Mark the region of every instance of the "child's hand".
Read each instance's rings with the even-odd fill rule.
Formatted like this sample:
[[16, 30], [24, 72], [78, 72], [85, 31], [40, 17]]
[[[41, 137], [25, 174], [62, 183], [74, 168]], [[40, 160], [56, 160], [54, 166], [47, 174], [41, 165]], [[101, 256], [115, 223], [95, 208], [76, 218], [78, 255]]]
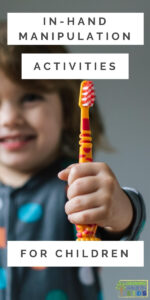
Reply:
[[58, 177], [62, 180], [68, 181], [68, 186], [67, 196], [70, 201], [66, 202], [65, 209], [66, 213], [70, 222], [77, 224], [96, 224], [99, 226], [103, 227], [109, 231], [116, 232], [120, 232], [126, 230], [131, 223], [133, 216], [133, 211], [131, 203], [127, 195], [123, 191], [120, 186], [115, 176], [109, 167], [104, 163], [99, 163], [94, 162], [90, 163], [74, 164], [69, 166], [69, 167], [58, 173]]

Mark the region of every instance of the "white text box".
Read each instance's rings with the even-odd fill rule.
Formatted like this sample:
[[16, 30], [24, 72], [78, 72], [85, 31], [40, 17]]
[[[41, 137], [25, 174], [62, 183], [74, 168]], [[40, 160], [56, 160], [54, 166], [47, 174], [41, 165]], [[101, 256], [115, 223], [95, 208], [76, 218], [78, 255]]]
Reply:
[[9, 45], [15, 44], [18, 45], [24, 45], [22, 44], [30, 45], [34, 44], [39, 45], [80, 45], [144, 45], [144, 13], [103, 13], [97, 12], [99, 13], [8, 13], [7, 18], [7, 23], [8, 37], [7, 41]]
[[142, 241], [85, 241], [84, 242], [80, 241], [8, 241], [7, 262], [8, 267], [16, 267], [20, 266], [24, 267], [35, 266], [57, 266], [70, 267], [77, 266], [75, 267], [84, 266], [95, 266], [128, 267], [144, 267], [144, 242]]
[[82, 79], [80, 78], [89, 79], [129, 79], [129, 54], [115, 54], [117, 53], [107, 54], [82, 53], [74, 54], [39, 54], [33, 53], [31, 54], [22, 54], [22, 79]]

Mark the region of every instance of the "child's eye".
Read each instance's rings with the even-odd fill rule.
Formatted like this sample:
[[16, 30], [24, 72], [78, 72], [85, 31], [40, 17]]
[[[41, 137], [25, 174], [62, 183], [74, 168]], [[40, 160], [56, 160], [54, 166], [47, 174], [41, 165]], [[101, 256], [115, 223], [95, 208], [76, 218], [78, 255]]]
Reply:
[[44, 99], [41, 95], [32, 93], [28, 94], [26, 94], [21, 98], [21, 102], [32, 102], [39, 101]]

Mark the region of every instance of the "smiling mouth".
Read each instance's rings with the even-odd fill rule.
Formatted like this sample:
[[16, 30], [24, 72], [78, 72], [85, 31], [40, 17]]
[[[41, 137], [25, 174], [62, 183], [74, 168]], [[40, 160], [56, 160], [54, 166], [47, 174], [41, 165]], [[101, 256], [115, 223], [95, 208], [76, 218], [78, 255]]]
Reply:
[[36, 137], [35, 136], [35, 135], [22, 136], [20, 136], [22, 135], [18, 136], [10, 137], [12, 136], [4, 137], [0, 138], [0, 142], [3, 142], [1, 143], [6, 142], [10, 142], [21, 141], [25, 141], [30, 140]]
[[28, 135], [24, 136], [22, 135], [18, 135], [13, 137], [11, 136], [1, 137], [0, 140], [0, 145], [1, 145], [5, 148], [9, 150], [15, 150], [19, 149], [23, 147], [31, 141], [35, 139], [37, 137], [34, 135]]

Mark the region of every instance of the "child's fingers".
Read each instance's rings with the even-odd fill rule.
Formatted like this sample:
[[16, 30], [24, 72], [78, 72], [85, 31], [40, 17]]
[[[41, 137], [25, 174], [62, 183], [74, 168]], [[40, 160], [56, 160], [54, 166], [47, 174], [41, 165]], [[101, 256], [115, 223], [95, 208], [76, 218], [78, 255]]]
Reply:
[[78, 212], [68, 215], [68, 218], [71, 223], [84, 225], [85, 224], [96, 224], [102, 227], [109, 226], [109, 224], [107, 222], [105, 217], [106, 213], [105, 209], [104, 207], [100, 207], [98, 208], [94, 208], [79, 212]]
[[75, 180], [68, 188], [67, 192], [67, 196], [69, 200], [79, 195], [82, 195], [95, 192], [99, 189], [100, 185], [100, 181], [98, 177], [94, 176], [88, 176], [86, 177], [82, 177]]
[[99, 206], [103, 205], [103, 198], [100, 204], [99, 195], [101, 193], [97, 192], [94, 192], [96, 193], [93, 193], [82, 195], [75, 197], [70, 200], [66, 202], [65, 207], [65, 211], [68, 215], [73, 213], [85, 210], [92, 208], [101, 207]]
[[68, 184], [70, 185], [73, 181], [80, 177], [90, 176], [95, 175], [103, 168], [103, 163], [96, 163], [92, 162], [94, 163], [85, 163], [73, 165], [64, 170], [59, 173], [59, 178], [63, 180], [68, 180]]
[[90, 163], [83, 163], [77, 164], [74, 166], [69, 170], [68, 179], [68, 184], [69, 186], [78, 178], [89, 176], [93, 176], [96, 175], [100, 173], [104, 175], [105, 174], [107, 174], [111, 172], [108, 166], [104, 163], [99, 163], [94, 162]]
[[72, 164], [70, 165], [66, 168], [58, 173], [59, 180], [60, 179], [65, 181], [68, 180], [68, 176], [70, 171], [70, 169], [76, 165], [78, 164], [76, 163], [77, 164]]

